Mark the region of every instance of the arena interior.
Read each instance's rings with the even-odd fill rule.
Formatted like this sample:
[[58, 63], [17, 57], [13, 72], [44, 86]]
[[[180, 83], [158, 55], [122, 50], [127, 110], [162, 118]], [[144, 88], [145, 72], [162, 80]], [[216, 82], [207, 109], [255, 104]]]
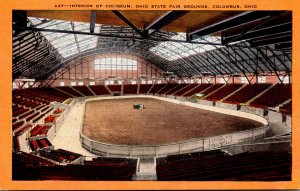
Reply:
[[118, 10], [106, 11], [47, 11], [13, 10], [12, 41], [13, 52], [12, 127], [13, 153], [12, 180], [118, 180], [135, 181], [141, 180], [164, 181], [290, 181], [292, 171], [291, 126], [292, 102], [292, 11], [141, 11]]

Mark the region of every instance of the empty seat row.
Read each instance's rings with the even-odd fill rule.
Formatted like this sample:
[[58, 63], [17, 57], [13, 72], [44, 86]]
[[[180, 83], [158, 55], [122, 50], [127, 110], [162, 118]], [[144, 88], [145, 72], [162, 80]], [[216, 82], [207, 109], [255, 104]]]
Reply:
[[219, 101], [220, 100], [224, 98], [229, 95], [243, 86], [243, 84], [228, 84], [224, 86], [205, 98], [207, 100]]
[[291, 180], [291, 153], [285, 152], [266, 152], [254, 152], [252, 153], [248, 152], [235, 155], [223, 155], [221, 154], [208, 157], [190, 157], [170, 161], [166, 157], [166, 161], [159, 164], [156, 166], [158, 180], [169, 180], [167, 181], [182, 180], [190, 181], [192, 180], [205, 181], [228, 180], [233, 180], [237, 181], [246, 180], [261, 180], [259, 181], [268, 180]]
[[45, 158], [48, 158], [57, 162], [71, 162], [77, 159], [82, 156], [82, 155], [72, 152], [61, 149], [57, 149], [57, 150], [46, 151], [42, 150], [39, 151], [39, 155]]
[[292, 98], [292, 88], [291, 84], [277, 84], [274, 86], [259, 97], [250, 103], [250, 106], [262, 108], [275, 107]]

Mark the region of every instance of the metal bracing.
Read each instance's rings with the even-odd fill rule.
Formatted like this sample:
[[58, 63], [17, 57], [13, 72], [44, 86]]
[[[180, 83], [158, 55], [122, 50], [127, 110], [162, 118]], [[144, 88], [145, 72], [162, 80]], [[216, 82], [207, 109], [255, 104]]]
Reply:
[[212, 73], [210, 74], [215, 74], [215, 76], [218, 72], [215, 68], [203, 61], [200, 57], [196, 56], [192, 56], [196, 61], [199, 67], [200, 66], [201, 68], [205, 68], [207, 70], [200, 71], [202, 72], [198, 75], [202, 75], [202, 73], [207, 72]]
[[[67, 64], [66, 66], [59, 69], [58, 70], [58, 71], [51, 73], [50, 77], [46, 80], [42, 82], [41, 86], [50, 86], [54, 81], [60, 77], [65, 73], [78, 65], [82, 64], [81, 61], [80, 63], [72, 65]], [[97, 53], [93, 54], [87, 54], [86, 56], [82, 56], [76, 60], [80, 59], [82, 61], [83, 58], [92, 57], [94, 58]], [[145, 63], [148, 66], [152, 69], [155, 69], [157, 72], [157, 68], [153, 67], [155, 66], [152, 62], [151, 64]], [[137, 55], [135, 56], [139, 56], [141, 55]], [[121, 53], [123, 52], [118, 52]]]
[[164, 14], [160, 17], [151, 23], [147, 26], [145, 27], [144, 32], [145, 34], [149, 35], [154, 32], [161, 29], [162, 28], [167, 25], [171, 23], [177, 19], [183, 16], [189, 12], [190, 11], [183, 11], [180, 10], [176, 11], [169, 11]]
[[282, 79], [281, 81], [279, 74], [278, 73], [278, 71], [274, 63], [271, 62], [269, 58], [262, 50], [258, 49], [257, 48], [258, 53], [262, 55], [266, 62], [268, 62], [268, 63], [277, 77], [280, 82], [282, 83]]
[[14, 79], [20, 76], [39, 79], [42, 78], [42, 72], [46, 70], [42, 69], [47, 66], [46, 64], [43, 68], [40, 64], [49, 57], [51, 57], [53, 54], [58, 55], [60, 54], [54, 50], [52, 46], [40, 33], [36, 32], [31, 33], [27, 31], [14, 36], [13, 39], [14, 44], [13, 49], [13, 68], [17, 68], [17, 70], [13, 69], [13, 79]]
[[[142, 40], [145, 38], [133, 36], [135, 37], [133, 37], [120, 35], [121, 34], [103, 34], [86, 32], [78, 31], [72, 31], [56, 29], [37, 28], [29, 27], [21, 27], [16, 26], [12, 27], [15, 29], [19, 29], [33, 31], [47, 32], [58, 33], [73, 34], [86, 35], [95, 36], [110, 37], [114, 38], [133, 39]], [[211, 45], [222, 46], [222, 44], [218, 43], [205, 42], [201, 42], [197, 41], [189, 42], [185, 40], [177, 40], [171, 39], [157, 38], [149, 37], [148, 40], [160, 42], [174, 42], [183, 43], [196, 44]]]
[[[292, 43], [285, 45], [287, 43], [275, 44], [275, 49], [272, 49], [273, 46], [266, 46], [251, 48], [249, 43], [239, 43], [231, 44], [226, 47], [222, 45], [221, 38], [214, 36], [206, 36], [202, 38], [198, 38], [198, 33], [189, 33], [198, 39], [191, 42], [186, 41], [186, 33], [178, 33], [163, 31], [159, 30], [168, 23], [162, 21], [169, 15], [175, 15], [177, 16], [167, 22], [171, 22], [184, 13], [168, 12], [148, 26], [141, 30], [133, 27], [125, 27], [104, 25], [95, 23], [96, 17], [95, 12], [91, 11], [90, 23], [84, 23], [65, 21], [49, 20], [34, 18], [30, 18], [32, 22], [26, 26], [13, 26], [13, 29], [22, 29], [20, 34], [13, 34], [13, 77], [23, 76], [33, 78], [40, 80], [52, 79], [53, 74], [61, 68], [66, 66], [73, 61], [93, 54], [118, 53], [123, 53], [137, 55], [152, 63], [164, 71], [171, 71], [179, 77], [190, 77], [209, 72], [212, 76], [240, 74], [246, 77], [252, 74], [267, 73], [274, 73], [278, 76], [280, 71], [290, 73], [291, 69], [291, 51], [285, 47], [290, 47]], [[271, 26], [270, 24], [258, 27], [245, 33], [235, 33], [222, 39], [231, 42], [232, 39], [252, 39], [258, 42], [263, 41], [275, 35], [270, 32], [273, 30], [278, 34], [286, 35], [290, 29], [290, 22]], [[253, 11], [257, 14], [266, 15], [258, 19], [263, 18], [262, 22], [264, 22], [273, 16], [278, 15], [280, 11]], [[147, 30], [151, 33], [151, 37], [146, 38], [140, 35], [136, 30], [138, 30], [143, 33]], [[258, 20], [250, 20], [257, 16], [251, 13], [251, 18], [246, 18], [250, 22]], [[129, 21], [122, 20], [130, 26]], [[115, 14], [120, 14], [120, 12], [116, 11]], [[246, 11], [244, 14], [249, 16]], [[282, 28], [283, 25], [288, 28]], [[240, 22], [236, 18], [236, 22]], [[157, 31], [154, 33], [149, 31]]]
[[279, 62], [280, 64], [281, 62], [281, 64], [285, 69], [285, 71], [289, 73], [290, 71], [290, 70], [286, 65], [284, 61], [271, 49], [268, 47], [267, 48]]
[[[237, 50], [231, 47], [228, 47], [228, 49], [233, 51], [235, 54], [236, 55], [238, 55], [240, 59], [238, 59], [244, 62], [246, 62], [248, 67], [250, 67], [252, 71], [247, 70], [249, 71], [246, 72], [250, 73], [254, 73], [252, 72], [257, 73], [256, 67], [255, 69], [251, 64], [249, 64], [247, 63], [244, 58]], [[247, 68], [246, 66], [245, 68]], [[236, 57], [235, 58], [236, 60]]]
[[[252, 48], [248, 48], [249, 51], [253, 54], [255, 59], [260, 61], [261, 63], [265, 63], [262, 58], [258, 56], [258, 52], [257, 49], [255, 53], [254, 50]], [[264, 74], [265, 73], [269, 71], [272, 71], [272, 69], [266, 64], [263, 65], [268, 69], [266, 70], [262, 70]], [[260, 65], [256, 62], [255, 62], [258, 67]]]
[[250, 43], [252, 47], [264, 46], [266, 45], [282, 43], [290, 43], [292, 41], [292, 37], [290, 33], [289, 34], [282, 36], [276, 36], [272, 38], [264, 38], [260, 40], [251, 40]]
[[[219, 49], [218, 50], [224, 54], [222, 55], [226, 55], [229, 60], [233, 63], [234, 63], [237, 68], [239, 69], [239, 73], [242, 73], [243, 75], [248, 81], [250, 84], [249, 78], [248, 80], [247, 75], [244, 69], [240, 67], [236, 61], [230, 57], [230, 54], [227, 49], [224, 49], [225, 50], [228, 52], [226, 53], [222, 51], [224, 50], [221, 48]], [[250, 73], [250, 71], [247, 71], [247, 73]]]
[[[220, 49], [215, 49], [211, 55], [216, 59], [218, 64], [224, 67], [225, 70], [226, 68], [226, 74], [237, 73], [241, 72], [237, 70], [236, 69], [235, 67], [228, 67], [228, 64], [225, 64], [229, 62], [228, 61], [231, 63], [232, 63], [232, 61], [228, 56], [225, 51], [223, 53], [223, 48], [218, 48]], [[229, 60], [227, 61], [225, 61], [224, 58], [221, 57], [221, 55], [227, 58]], [[237, 65], [233, 62], [233, 63], [235, 66]], [[219, 54], [220, 53], [222, 54]]]
[[[253, 60], [255, 59], [251, 57], [243, 50], [245, 49], [238, 47], [239, 50], [250, 60], [255, 64], [256, 68], [255, 69], [253, 68], [254, 73], [258, 73], [257, 67], [259, 70], [261, 71], [259, 72], [264, 72], [264, 71], [257, 62], [258, 61]], [[251, 65], [250, 63], [249, 65]]]
[[[74, 34], [74, 37], [77, 49], [78, 52], [81, 52], [80, 49], [78, 41], [76, 34]], [[75, 31], [75, 27], [73, 22], [70, 22], [71, 26], [73, 31]]]
[[97, 15], [97, 12], [95, 11], [91, 11], [90, 22], [90, 33], [94, 33], [95, 28], [95, 24]]
[[248, 23], [259, 20], [267, 19], [273, 16], [283, 13], [283, 11], [247, 11], [232, 17], [213, 24], [194, 31], [188, 33], [188, 39], [190, 40], [194, 40], [201, 37], [218, 32], [219, 32]]
[[133, 24], [122, 14], [118, 11], [116, 10], [111, 11], [116, 15], [122, 20], [129, 26], [137, 33], [142, 37], [146, 38], [148, 35], [146, 35], [143, 31], [139, 29]]

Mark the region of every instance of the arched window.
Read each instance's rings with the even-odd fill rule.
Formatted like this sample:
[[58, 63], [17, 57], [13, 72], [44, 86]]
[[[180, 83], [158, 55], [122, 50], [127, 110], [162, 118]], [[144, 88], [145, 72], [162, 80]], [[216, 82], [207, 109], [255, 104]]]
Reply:
[[100, 58], [95, 60], [94, 62], [94, 66], [96, 70], [133, 70], [137, 70], [137, 61], [132, 59], [116, 57], [108, 57], [106, 58]]

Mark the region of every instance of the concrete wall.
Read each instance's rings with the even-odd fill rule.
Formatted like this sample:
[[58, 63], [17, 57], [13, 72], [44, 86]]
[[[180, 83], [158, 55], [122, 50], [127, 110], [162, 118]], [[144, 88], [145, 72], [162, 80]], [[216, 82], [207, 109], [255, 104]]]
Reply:
[[263, 117], [267, 115], [268, 111], [269, 110], [258, 108], [246, 106], [241, 106], [240, 111], [254, 114], [258, 115]]
[[269, 122], [279, 122], [281, 123], [285, 121], [285, 118], [283, 114], [275, 111], [269, 110], [268, 113], [268, 118]]
[[218, 107], [225, 108], [225, 109], [238, 110], [239, 106], [240, 105], [234, 104], [232, 104], [220, 102], [216, 102], [216, 105], [214, 106]]
[[286, 118], [286, 123], [287, 127], [291, 128], [292, 126], [292, 117], [289, 115], [287, 115]]
[[200, 100], [197, 100], [197, 103], [204, 105], [210, 106], [214, 106], [215, 104], [216, 103], [212, 101], [202, 100], [198, 99]]

